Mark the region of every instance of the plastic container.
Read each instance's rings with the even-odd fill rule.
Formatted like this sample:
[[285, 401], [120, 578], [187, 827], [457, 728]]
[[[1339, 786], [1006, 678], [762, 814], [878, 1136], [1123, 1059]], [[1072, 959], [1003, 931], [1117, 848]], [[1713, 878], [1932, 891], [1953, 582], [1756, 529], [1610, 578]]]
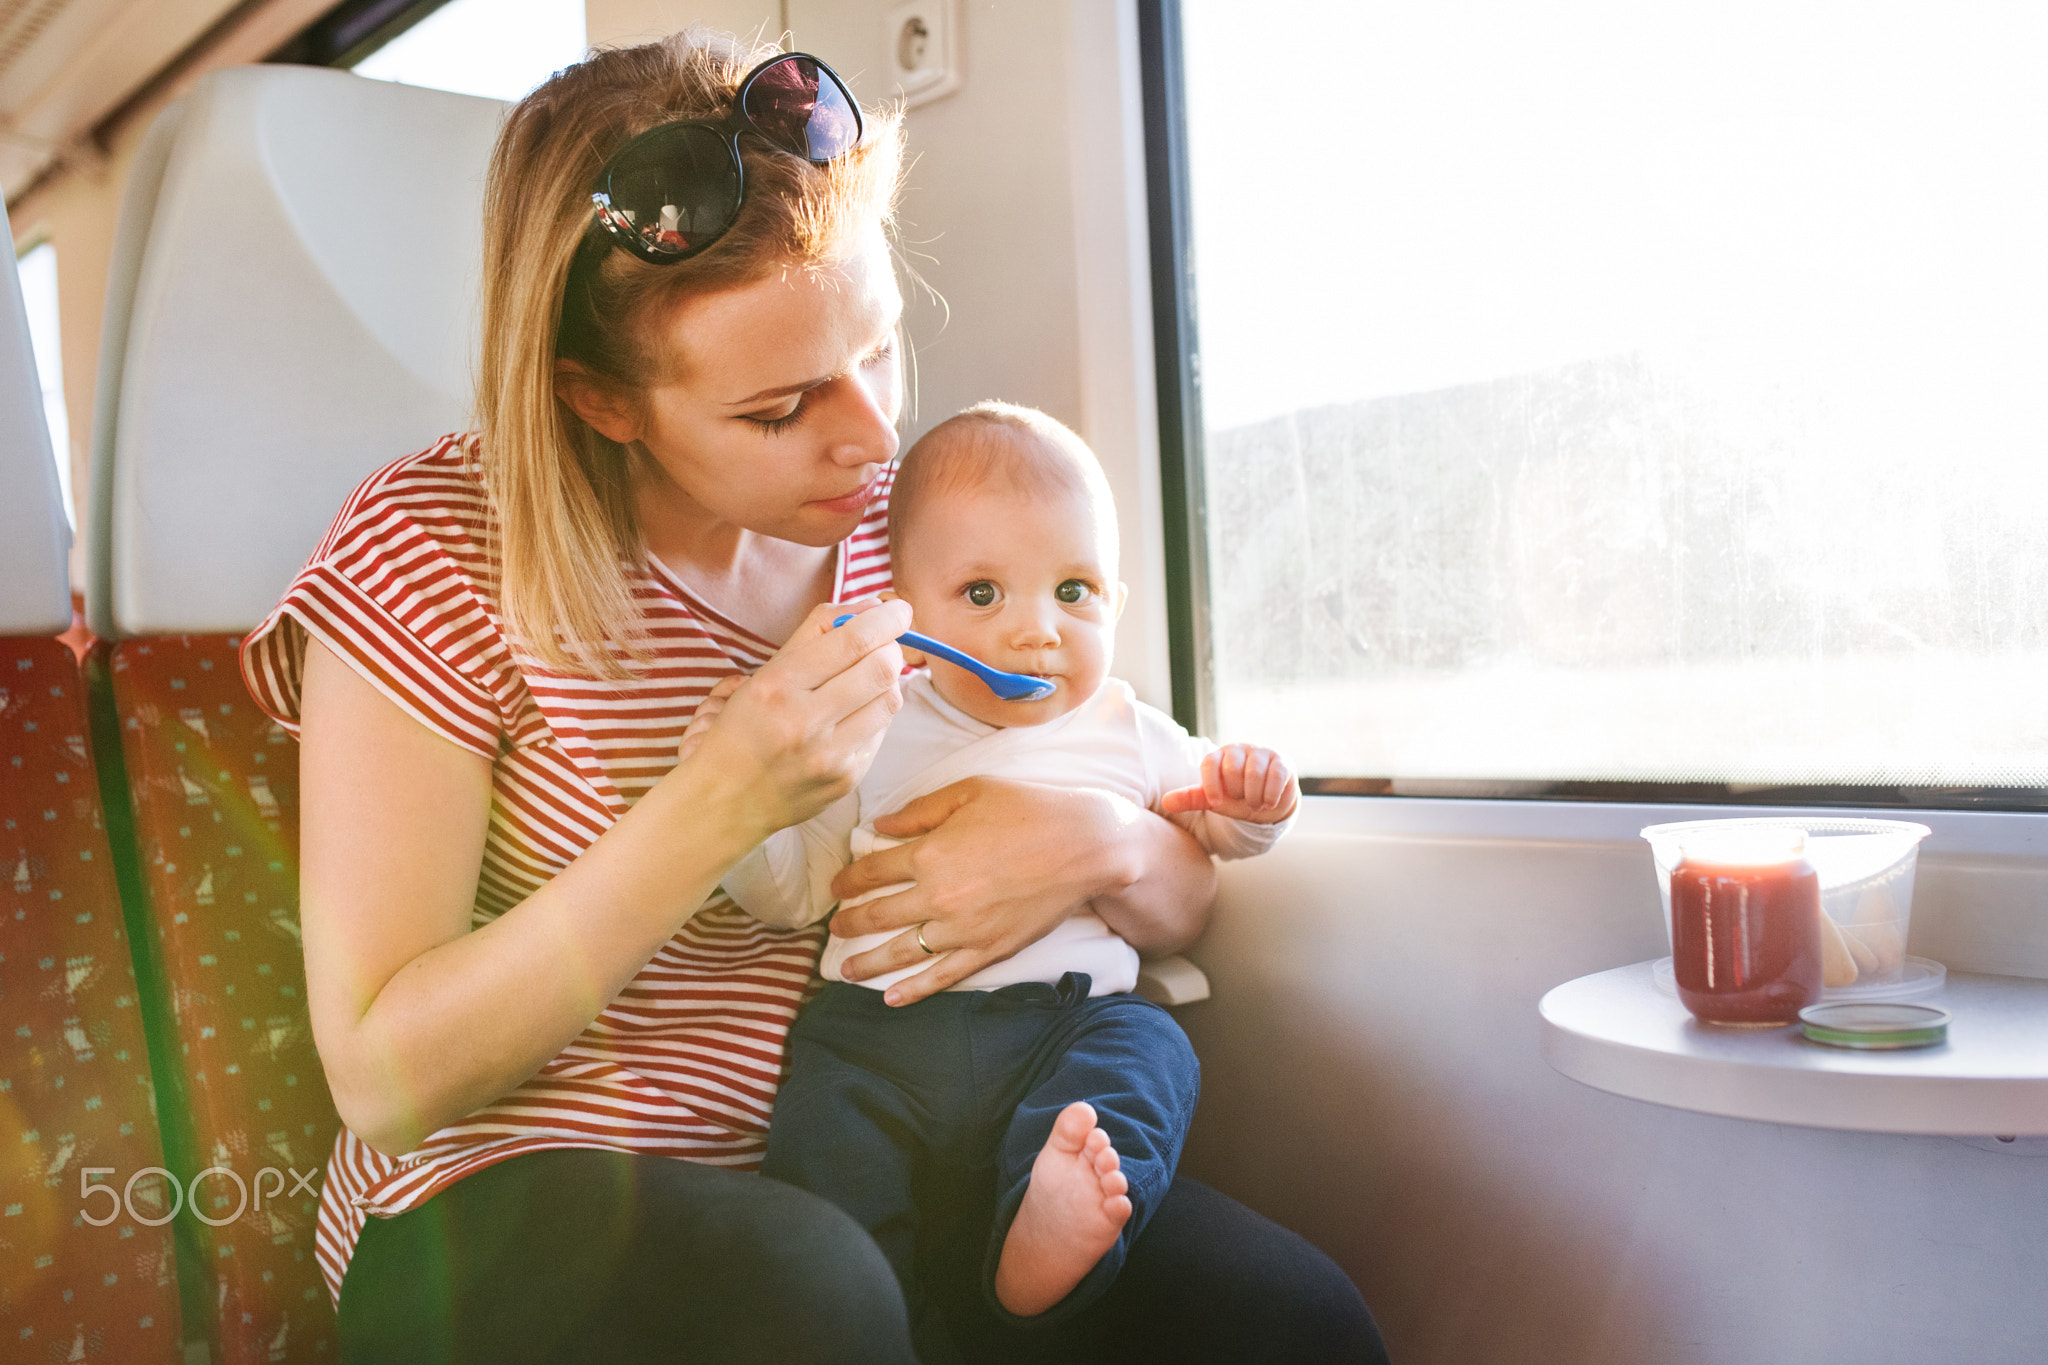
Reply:
[[1805, 834], [1805, 857], [1819, 877], [1825, 954], [1829, 964], [1823, 999], [1875, 999], [1926, 992], [1930, 970], [1939, 984], [1941, 966], [1906, 954], [1918, 845], [1931, 831], [1925, 825], [1905, 821], [1823, 817], [1760, 817], [1728, 820], [1679, 822], [1648, 827], [1640, 832], [1651, 847], [1667, 936], [1672, 932], [1671, 874], [1681, 859], [1681, 845], [1690, 835], [1748, 830], [1795, 830]]

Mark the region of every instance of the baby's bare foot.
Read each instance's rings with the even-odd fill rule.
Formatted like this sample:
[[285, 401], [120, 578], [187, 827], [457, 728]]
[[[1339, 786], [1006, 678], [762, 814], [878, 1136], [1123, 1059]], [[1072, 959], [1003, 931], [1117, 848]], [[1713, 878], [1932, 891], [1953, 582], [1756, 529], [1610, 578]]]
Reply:
[[1062, 1111], [1047, 1142], [1035, 1160], [1026, 1194], [1006, 1237], [995, 1276], [995, 1295], [1007, 1310], [1020, 1316], [1033, 1316], [1052, 1308], [1073, 1289], [1113, 1245], [1132, 1212], [1127, 1182], [1107, 1132], [1097, 1126], [1095, 1112], [1087, 1103], [1075, 1102]]

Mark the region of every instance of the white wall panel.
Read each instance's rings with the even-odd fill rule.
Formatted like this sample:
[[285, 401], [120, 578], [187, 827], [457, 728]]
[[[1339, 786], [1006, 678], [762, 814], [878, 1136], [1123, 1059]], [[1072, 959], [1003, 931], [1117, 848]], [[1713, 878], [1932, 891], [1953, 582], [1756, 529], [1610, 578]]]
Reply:
[[755, 0], [586, 0], [585, 9], [588, 40], [591, 45], [631, 45], [695, 25], [728, 32], [750, 39], [757, 33], [773, 43], [781, 30], [780, 4]]

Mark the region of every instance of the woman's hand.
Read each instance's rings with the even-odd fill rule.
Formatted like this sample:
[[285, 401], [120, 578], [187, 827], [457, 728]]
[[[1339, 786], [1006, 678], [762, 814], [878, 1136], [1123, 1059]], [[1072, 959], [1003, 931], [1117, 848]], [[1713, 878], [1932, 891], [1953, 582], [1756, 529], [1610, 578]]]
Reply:
[[[901, 929], [891, 941], [847, 960], [841, 968], [851, 981], [924, 962], [929, 968], [888, 988], [884, 999], [896, 1006], [934, 994], [1034, 942], [1070, 915], [1090, 906], [1139, 951], [1173, 951], [1199, 935], [1214, 891], [1214, 868], [1193, 837], [1160, 817], [1105, 792], [977, 777], [950, 785], [876, 821], [878, 833], [914, 841], [861, 858], [839, 873], [833, 892], [844, 899], [903, 882], [916, 882], [912, 888], [837, 912], [830, 932], [841, 937]], [[934, 960], [916, 940], [919, 928], [939, 958]]]
[[678, 743], [677, 760], [679, 764], [688, 759], [698, 748], [727, 701], [751, 675], [736, 673], [720, 679], [698, 706]]
[[858, 609], [855, 618], [836, 630], [830, 623], [849, 608], [828, 602], [814, 609], [781, 650], [753, 676], [722, 679], [704, 700], [678, 745], [677, 781], [707, 784], [732, 815], [761, 838], [809, 818], [848, 792], [865, 772], [891, 718], [901, 706], [902, 655], [894, 640], [910, 626], [909, 604], [890, 601]]

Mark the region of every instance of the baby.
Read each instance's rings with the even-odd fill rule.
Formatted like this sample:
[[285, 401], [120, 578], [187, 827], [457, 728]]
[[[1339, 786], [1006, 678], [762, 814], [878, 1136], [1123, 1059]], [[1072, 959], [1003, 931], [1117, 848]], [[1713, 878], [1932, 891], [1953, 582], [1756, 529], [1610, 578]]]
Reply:
[[[888, 1007], [882, 990], [929, 963], [850, 984], [841, 975], [844, 961], [897, 935], [829, 939], [820, 970], [829, 983], [791, 1029], [788, 1073], [774, 1111], [764, 1172], [833, 1200], [865, 1225], [892, 1261], [916, 1316], [922, 1311], [912, 1265], [919, 1228], [918, 1194], [935, 1170], [993, 1169], [999, 1203], [982, 1276], [1001, 1308], [1020, 1317], [1077, 1312], [1107, 1288], [1171, 1180], [1198, 1094], [1198, 1066], [1187, 1038], [1165, 1010], [1134, 995], [1138, 953], [1085, 908], [1015, 955], [909, 1007]], [[1070, 429], [1037, 411], [988, 402], [936, 426], [903, 457], [891, 499], [891, 549], [896, 591], [914, 606], [916, 628], [1004, 670], [1050, 678], [1057, 688], [1041, 701], [1004, 702], [965, 669], [909, 651], [904, 703], [858, 790], [810, 821], [781, 832], [734, 868], [723, 885], [755, 917], [786, 927], [813, 922], [832, 910], [831, 879], [851, 858], [895, 842], [874, 833], [873, 819], [970, 775], [1108, 790], [1180, 822], [1214, 855], [1237, 859], [1270, 849], [1298, 805], [1298, 787], [1285, 762], [1270, 750], [1198, 741], [1109, 675], [1114, 624], [1124, 602], [1112, 495], [1092, 453]]]

